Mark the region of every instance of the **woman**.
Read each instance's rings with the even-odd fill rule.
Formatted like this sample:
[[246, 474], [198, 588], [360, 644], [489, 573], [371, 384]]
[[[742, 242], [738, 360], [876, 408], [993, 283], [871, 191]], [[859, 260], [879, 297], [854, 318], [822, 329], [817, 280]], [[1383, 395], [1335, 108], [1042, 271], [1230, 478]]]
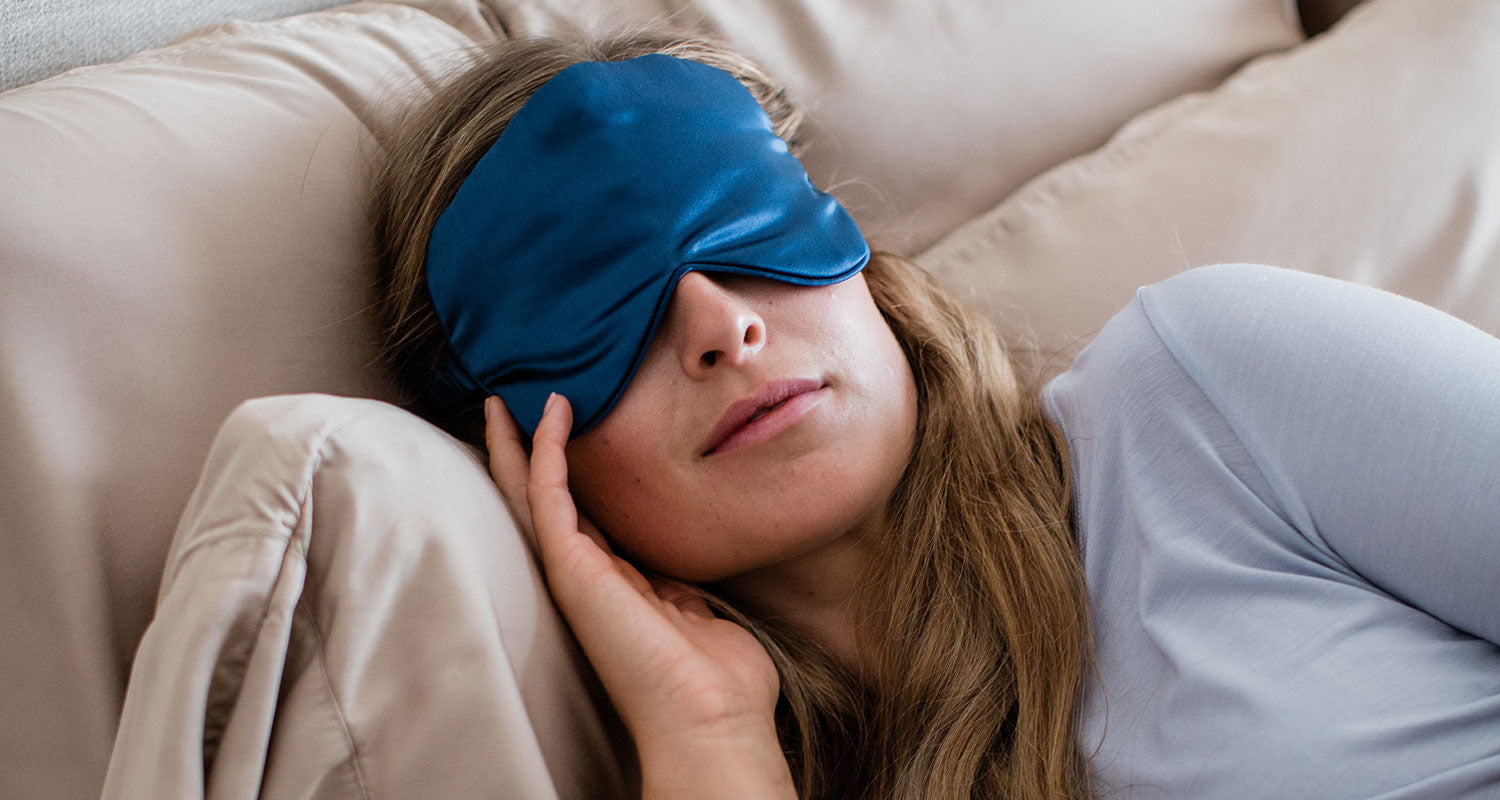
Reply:
[[[1496, 468], [1451, 480], [1451, 464], [1483, 464], [1500, 431], [1491, 404], [1472, 402], [1500, 391], [1500, 345], [1446, 317], [1385, 295], [1260, 267], [1202, 269], [1141, 294], [1066, 374], [1040, 392], [1020, 384], [993, 332], [907, 261], [870, 251], [836, 203], [810, 186], [789, 151], [799, 116], [755, 65], [711, 43], [660, 31], [611, 39], [516, 42], [488, 54], [392, 133], [376, 196], [391, 354], [420, 411], [490, 452], [492, 474], [523, 529], [534, 533], [553, 594], [638, 745], [645, 797], [1083, 797], [1121, 785], [1139, 796], [1234, 796], [1259, 783], [1321, 797], [1398, 791], [1461, 793], [1497, 778], [1500, 758], [1484, 736], [1500, 727], [1493, 584]], [[1391, 468], [1391, 453], [1426, 470], [1400, 479], [1422, 503], [1419, 520], [1450, 533], [1442, 548], [1414, 545], [1388, 517], [1395, 494], [1328, 467], [1358, 456], [1366, 471]], [[1369, 342], [1396, 341], [1409, 324], [1462, 350], [1462, 370], [1422, 349], [1399, 362]], [[1304, 686], [1287, 678], [1326, 649], [1335, 665], [1368, 667], [1369, 680], [1316, 671]], [[1387, 401], [1366, 402], [1372, 378], [1414, 358]], [[1368, 441], [1363, 428], [1409, 421], [1410, 447]], [[1402, 321], [1353, 333], [1346, 323], [1373, 309]], [[1391, 732], [1379, 724], [1420, 710], [1437, 716]], [[1355, 777], [1318, 761], [1346, 746]], [[1346, 360], [1326, 363], [1334, 349], [1359, 346]], [[1390, 758], [1403, 733], [1421, 741]], [[1267, 766], [1291, 767], [1268, 785]]]

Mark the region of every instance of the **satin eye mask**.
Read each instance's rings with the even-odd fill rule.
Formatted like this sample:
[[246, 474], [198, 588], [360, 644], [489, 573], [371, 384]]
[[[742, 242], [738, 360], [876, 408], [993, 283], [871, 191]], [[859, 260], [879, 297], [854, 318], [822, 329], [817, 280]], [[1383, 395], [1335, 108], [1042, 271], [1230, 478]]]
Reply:
[[563, 393], [574, 405], [574, 436], [602, 420], [624, 392], [660, 323], [678, 280], [689, 271], [751, 275], [807, 286], [843, 282], [865, 267], [870, 251], [854, 221], [832, 197], [816, 189], [749, 91], [736, 78], [712, 66], [664, 55], [649, 55], [625, 61], [579, 63], [566, 68], [531, 97], [461, 185], [431, 232], [426, 259], [426, 282], [449, 346], [425, 391], [429, 400], [444, 411], [478, 403], [489, 393], [500, 395], [523, 430], [534, 434], [549, 392]]

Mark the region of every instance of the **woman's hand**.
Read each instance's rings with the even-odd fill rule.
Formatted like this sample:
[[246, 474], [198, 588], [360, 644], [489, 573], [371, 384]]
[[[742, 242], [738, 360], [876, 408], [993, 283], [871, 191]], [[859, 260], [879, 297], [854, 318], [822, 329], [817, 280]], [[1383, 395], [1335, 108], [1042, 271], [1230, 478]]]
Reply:
[[568, 487], [564, 449], [572, 423], [570, 404], [561, 395], [552, 395], [533, 439], [533, 451], [528, 460], [519, 431], [497, 396], [486, 401], [486, 436], [491, 474], [521, 526], [535, 541], [552, 595], [638, 746], [646, 795], [740, 796], [745, 797], [792, 796], [790, 777], [775, 734], [773, 716], [778, 693], [777, 675], [771, 660], [753, 636], [733, 622], [714, 617], [704, 600], [683, 583], [642, 573], [614, 553], [595, 527], [580, 517]]

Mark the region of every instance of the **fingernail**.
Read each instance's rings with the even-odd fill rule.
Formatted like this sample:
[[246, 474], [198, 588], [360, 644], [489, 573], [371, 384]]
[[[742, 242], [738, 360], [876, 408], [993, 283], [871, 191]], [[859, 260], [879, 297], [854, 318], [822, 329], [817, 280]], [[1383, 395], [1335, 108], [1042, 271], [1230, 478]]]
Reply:
[[495, 396], [488, 396], [484, 402], [484, 410], [485, 418], [487, 422], [493, 421], [496, 408], [495, 407]]
[[549, 395], [544, 408], [544, 415], [550, 412], [555, 404], [556, 400], [558, 396], [556, 392], [549, 393]]

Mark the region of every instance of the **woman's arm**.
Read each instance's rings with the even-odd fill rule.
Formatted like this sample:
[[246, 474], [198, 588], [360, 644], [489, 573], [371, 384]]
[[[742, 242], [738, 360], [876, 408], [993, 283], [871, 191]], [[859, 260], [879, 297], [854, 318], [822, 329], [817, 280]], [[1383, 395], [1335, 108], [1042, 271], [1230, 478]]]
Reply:
[[1242, 264], [1195, 269], [1141, 292], [1142, 307], [1161, 339], [1226, 420], [1272, 488], [1277, 512], [1343, 567], [1400, 600], [1469, 633], [1500, 644], [1500, 424], [1500, 340], [1426, 305], [1381, 291], [1310, 274]]
[[753, 798], [795, 798], [796, 794], [784, 756], [773, 727], [758, 735], [748, 732], [742, 736], [716, 737], [699, 734], [690, 734], [679, 740], [658, 739], [646, 741], [636, 738], [642, 766], [642, 795], [645, 800], [670, 800], [676, 798], [690, 798], [708, 800], [749, 800]]
[[564, 397], [553, 395], [533, 438], [532, 453], [528, 459], [517, 429], [497, 397], [488, 399], [486, 411], [491, 473], [522, 527], [533, 535], [552, 594], [636, 743], [641, 763], [643, 796], [654, 800], [672, 798], [794, 798], [796, 793], [774, 729], [774, 710], [780, 688], [773, 663], [752, 635], [732, 622], [715, 617], [701, 597], [681, 583], [643, 574], [612, 552], [600, 533], [579, 516], [568, 487], [564, 448], [571, 425], [571, 408]]

